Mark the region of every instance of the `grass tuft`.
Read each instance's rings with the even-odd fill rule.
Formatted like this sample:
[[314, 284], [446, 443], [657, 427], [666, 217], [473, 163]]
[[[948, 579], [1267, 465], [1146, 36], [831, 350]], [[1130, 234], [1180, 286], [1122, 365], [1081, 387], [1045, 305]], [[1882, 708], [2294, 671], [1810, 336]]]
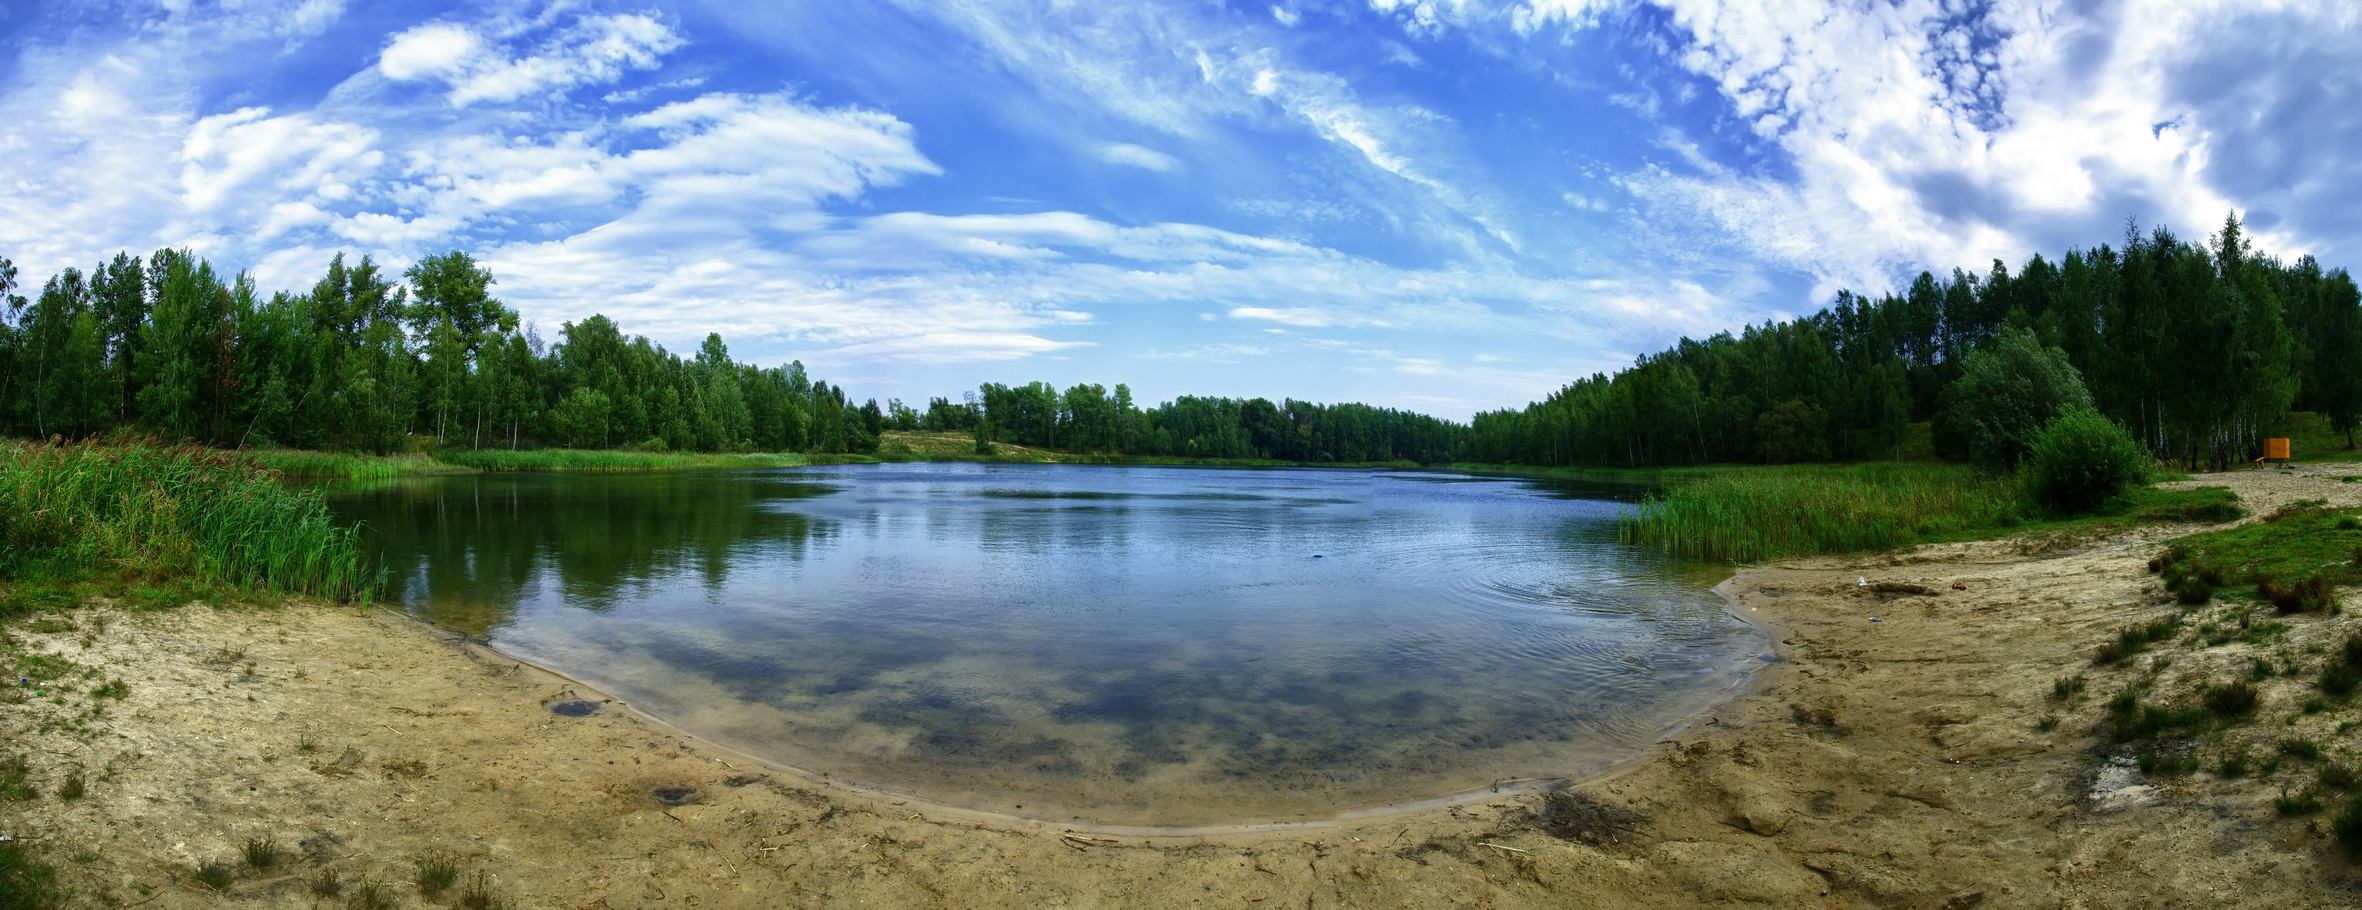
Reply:
[[346, 903], [347, 910], [394, 910], [396, 903], [393, 896], [382, 883], [372, 879], [362, 878], [355, 886]]
[[2202, 699], [2208, 710], [2218, 718], [2229, 719], [2244, 717], [2253, 714], [2259, 705], [2260, 696], [2254, 687], [2243, 681], [2235, 681], [2230, 683], [2210, 688], [2204, 692]]
[[418, 859], [415, 881], [421, 893], [431, 899], [438, 897], [457, 883], [459, 871], [455, 861], [446, 854], [434, 853]]
[[206, 889], [217, 892], [226, 891], [235, 881], [235, 871], [229, 864], [220, 862], [207, 862], [197, 867], [192, 874], [192, 880]]
[[479, 871], [462, 890], [455, 904], [463, 910], [504, 910], [508, 905], [504, 900], [500, 899], [490, 885], [487, 874]]
[[268, 869], [276, 865], [280, 857], [280, 851], [275, 840], [266, 836], [248, 839], [243, 846], [242, 855], [245, 864], [250, 868], [258, 870]]
[[28, 801], [39, 798], [39, 790], [30, 782], [31, 768], [27, 758], [21, 754], [0, 756], [0, 803]]
[[2181, 625], [2179, 618], [2170, 617], [2121, 629], [2114, 640], [2103, 644], [2094, 654], [2093, 663], [2099, 666], [2112, 666], [2142, 652], [2151, 644], [2169, 639], [2179, 632]]
[[2276, 814], [2289, 817], [2309, 815], [2319, 812], [2322, 807], [2322, 803], [2317, 793], [2309, 789], [2293, 795], [2284, 789], [2273, 801]]

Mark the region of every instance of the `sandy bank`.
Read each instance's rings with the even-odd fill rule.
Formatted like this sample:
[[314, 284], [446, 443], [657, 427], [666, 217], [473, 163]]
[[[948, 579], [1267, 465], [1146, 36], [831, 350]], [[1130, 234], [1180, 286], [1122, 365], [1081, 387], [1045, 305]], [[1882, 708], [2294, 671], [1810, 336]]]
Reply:
[[[1812, 561], [1743, 571], [1723, 587], [1735, 608], [1773, 630], [1782, 657], [1747, 693], [1611, 775], [1552, 796], [1530, 792], [1325, 828], [1184, 838], [1065, 838], [1057, 827], [990, 820], [815, 785], [700, 745], [611, 705], [584, 718], [557, 716], [546, 705], [582, 696], [565, 682], [387, 614], [322, 608], [76, 614], [73, 628], [11, 635], [125, 681], [129, 692], [81, 732], [56, 728], [82, 701], [0, 704], [0, 726], [31, 759], [43, 799], [0, 806], [0, 832], [35, 843], [88, 905], [343, 907], [306, 887], [321, 866], [385, 882], [401, 907], [426, 905], [412, 881], [416, 858], [442, 851], [516, 907], [1040, 906], [1403, 907], [2301, 907], [2362, 905], [2353, 871], [2269, 805], [2284, 780], [2218, 780], [2205, 772], [2155, 783], [2117, 766], [2091, 732], [2118, 681], [2088, 665], [2091, 647], [2123, 624], [2171, 613], [2141, 565], [2182, 528], [2155, 528], [2086, 542], [1956, 544], [1870, 559]], [[2299, 497], [2362, 503], [2362, 485], [2339, 483], [2344, 468], [2205, 477], [2232, 486], [2259, 511]], [[214, 895], [188, 877], [198, 862], [237, 862], [243, 843], [271, 837], [285, 857]], [[2326, 715], [2233, 735], [2311, 734], [2339, 755], [2362, 743]], [[2177, 652], [2171, 674], [2203, 674], [2246, 664], [2249, 645]], [[2288, 641], [2298, 648], [2362, 626], [2349, 617], [2297, 620]], [[2053, 679], [2086, 672], [2093, 696], [2064, 704], [2049, 697]], [[1925, 586], [1933, 595], [1880, 596], [1854, 584], [1860, 577]], [[54, 786], [75, 766], [86, 771], [88, 795], [61, 802]], [[2301, 701], [2302, 679], [2266, 682], [2267, 705]]]

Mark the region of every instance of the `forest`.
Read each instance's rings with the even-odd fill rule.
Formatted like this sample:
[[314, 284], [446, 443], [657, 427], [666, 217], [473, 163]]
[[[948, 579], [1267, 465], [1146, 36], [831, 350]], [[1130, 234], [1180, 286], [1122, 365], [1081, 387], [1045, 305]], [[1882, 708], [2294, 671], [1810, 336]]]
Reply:
[[1831, 307], [1802, 318], [1678, 343], [1615, 374], [1588, 376], [1525, 408], [1480, 413], [1472, 421], [1471, 457], [1484, 462], [1560, 465], [1658, 465], [1733, 462], [1775, 463], [1876, 458], [1891, 451], [1913, 421], [1931, 421], [1937, 454], [1966, 461], [1970, 434], [1958, 416], [1970, 404], [1959, 381], [1973, 354], [2019, 331], [2064, 355], [2099, 411], [2120, 423], [2156, 456], [2216, 468], [2257, 455], [2260, 438], [2293, 408], [2320, 412], [2350, 443], [2362, 410], [2362, 298], [2345, 270], [2326, 270], [2310, 256], [2286, 263], [2251, 250], [2235, 213], [2206, 244], [2182, 240], [2163, 226], [2144, 234], [2128, 224], [2122, 248], [2070, 249], [2056, 264], [2037, 253], [2014, 274], [1999, 260], [1983, 276], [1956, 269], [1947, 280], [1924, 271], [1903, 291], [1874, 298], [1842, 291]]
[[338, 255], [309, 291], [268, 294], [184, 250], [117, 256], [86, 271], [68, 268], [32, 289], [0, 258], [0, 434], [77, 439], [123, 428], [230, 448], [286, 447], [383, 453], [423, 448], [568, 448], [698, 452], [869, 452], [887, 430], [952, 432], [1057, 451], [1215, 459], [1622, 466], [1863, 460], [1890, 454], [1914, 422], [1929, 421], [1938, 455], [1969, 459], [1977, 384], [1960, 382], [1971, 356], [2017, 340], [2064, 358], [2093, 406], [2125, 427], [2156, 456], [2216, 467], [2252, 456], [2265, 432], [2292, 409], [2319, 411], [2350, 441], [2362, 409], [2362, 295], [2347, 272], [2255, 253], [2235, 214], [2204, 244], [2128, 226], [2121, 247], [2069, 250], [2055, 263], [2038, 254], [2013, 273], [1998, 260], [1986, 274], [1921, 272], [1906, 290], [1871, 297], [1847, 291], [1813, 315], [1680, 342], [1617, 373], [1587, 376], [1524, 408], [1478, 413], [1470, 425], [1372, 405], [1184, 396], [1144, 408], [1125, 385], [994, 384], [918, 407], [864, 400], [808, 375], [800, 362], [765, 368], [735, 361], [717, 334], [683, 357], [598, 315], [563, 324], [551, 343], [492, 295], [495, 278], [464, 251], [428, 257], [398, 274]]
[[873, 451], [885, 430], [956, 432], [1063, 451], [1221, 459], [1444, 462], [1457, 458], [1466, 428], [1427, 416], [1363, 405], [1189, 397], [1141, 409], [1126, 386], [987, 385], [958, 402], [936, 397], [923, 412], [895, 400], [857, 402], [841, 388], [809, 377], [799, 361], [768, 369], [734, 361], [717, 333], [684, 358], [598, 314], [562, 326], [551, 344], [492, 295], [495, 278], [464, 251], [431, 256], [395, 276], [365, 257], [355, 265], [338, 255], [309, 291], [262, 294], [245, 274], [228, 277], [188, 251], [165, 249], [143, 259], [124, 252], [86, 272], [66, 268], [30, 294], [7, 259], [0, 267], [0, 433], [78, 439], [122, 428], [229, 448], [286, 447], [383, 453], [421, 448], [631, 448], [645, 451], [858, 453]]

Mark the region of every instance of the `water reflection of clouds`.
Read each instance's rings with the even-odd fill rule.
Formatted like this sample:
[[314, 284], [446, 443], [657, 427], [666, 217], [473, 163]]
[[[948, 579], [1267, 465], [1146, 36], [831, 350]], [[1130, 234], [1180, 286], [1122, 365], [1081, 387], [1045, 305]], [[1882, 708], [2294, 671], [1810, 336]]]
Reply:
[[1728, 617], [1685, 568], [1614, 544], [1615, 503], [1561, 499], [1524, 483], [1367, 473], [975, 466], [872, 466], [758, 475], [466, 478], [351, 493], [340, 505], [386, 531], [373, 536], [402, 573], [394, 595], [439, 622], [481, 633], [703, 732], [788, 762], [925, 793], [1069, 806], [1103, 820], [1239, 820], [1481, 784], [1490, 777], [1561, 773], [1646, 741], [1732, 681], [1760, 638]]

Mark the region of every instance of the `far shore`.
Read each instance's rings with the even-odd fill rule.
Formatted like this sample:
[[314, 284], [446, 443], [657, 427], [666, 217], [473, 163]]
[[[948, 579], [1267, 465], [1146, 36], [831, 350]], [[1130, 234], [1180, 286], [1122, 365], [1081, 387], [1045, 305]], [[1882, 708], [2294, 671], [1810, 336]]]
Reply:
[[[1613, 771], [1561, 787], [1542, 782], [1310, 824], [1189, 831], [1078, 828], [837, 787], [686, 736], [580, 685], [386, 611], [311, 605], [137, 612], [88, 607], [43, 630], [10, 629], [21, 642], [123, 681], [128, 691], [93, 719], [67, 698], [10, 706], [43, 798], [0, 805], [0, 831], [35, 847], [86, 905], [344, 907], [313, 888], [332, 869], [346, 896], [368, 879], [410, 906], [427, 903], [414, 882], [421, 857], [442, 857], [511, 907], [1041, 906], [1062, 907], [1968, 907], [2333, 906], [2359, 902], [2354, 874], [2324, 838], [2274, 814], [2272, 798], [2289, 779], [2144, 778], [2093, 734], [2120, 670], [2093, 669], [2090, 649], [2117, 628], [2169, 611], [2142, 565], [2188, 526], [2148, 526], [2075, 537], [1946, 543], [1886, 554], [1801, 560], [1740, 570], [1719, 588], [1736, 613], [1770, 632], [1779, 657], [1737, 696]], [[2362, 505], [2362, 484], [2342, 483], [2334, 465], [2203, 476], [2235, 490], [2256, 514], [2303, 498]], [[2362, 734], [2308, 715], [2239, 736], [2309, 735], [2337, 755], [2356, 755]], [[2176, 653], [2169, 675], [2223, 673], [2251, 656], [2239, 645]], [[2290, 644], [2308, 648], [2362, 627], [2352, 613], [2294, 623]], [[2053, 680], [2088, 673], [2094, 697], [2059, 702]], [[2303, 679], [2261, 683], [2267, 705], [2302, 700]], [[236, 870], [222, 895], [191, 874], [211, 862]], [[554, 715], [547, 705], [577, 699], [601, 704], [586, 718]], [[78, 767], [87, 793], [67, 802], [56, 785]], [[250, 869], [240, 855], [260, 841], [273, 861]]]

